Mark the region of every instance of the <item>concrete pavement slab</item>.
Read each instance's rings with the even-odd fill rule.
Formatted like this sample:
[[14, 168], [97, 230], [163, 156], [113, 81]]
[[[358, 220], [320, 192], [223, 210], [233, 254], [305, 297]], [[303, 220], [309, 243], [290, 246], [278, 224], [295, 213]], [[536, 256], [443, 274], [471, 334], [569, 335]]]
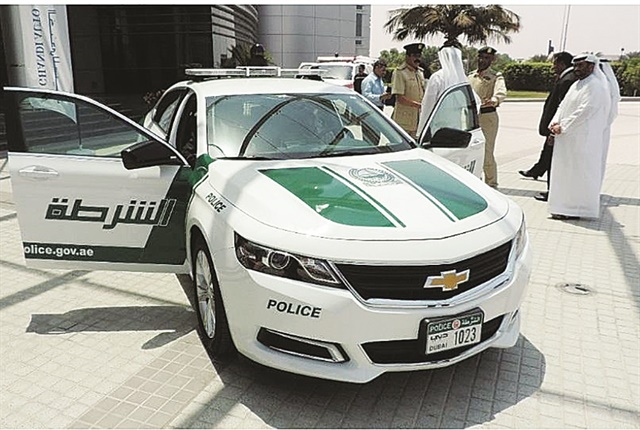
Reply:
[[226, 366], [211, 361], [195, 332], [196, 318], [189, 301], [189, 279], [168, 274], [26, 269], [5, 158], [0, 160], [0, 428], [440, 428], [444, 427], [511, 428], [640, 428], [640, 103], [624, 102], [614, 126], [602, 199], [602, 215], [599, 220], [559, 221], [549, 219], [545, 203], [532, 199], [547, 183], [521, 178], [516, 171], [530, 167], [537, 159], [543, 141], [536, 131], [542, 103], [505, 103], [500, 109], [501, 124], [496, 147], [500, 189], [523, 207], [534, 252], [533, 274], [523, 307], [522, 335], [515, 347], [505, 350], [492, 349], [452, 367], [424, 372], [386, 374], [368, 384], [358, 385], [313, 379], [266, 368], [241, 357]]

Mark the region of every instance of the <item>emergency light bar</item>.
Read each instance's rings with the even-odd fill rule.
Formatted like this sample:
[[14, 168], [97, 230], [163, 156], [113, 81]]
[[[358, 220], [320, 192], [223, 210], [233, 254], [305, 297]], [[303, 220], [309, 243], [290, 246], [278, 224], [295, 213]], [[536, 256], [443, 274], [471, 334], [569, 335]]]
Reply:
[[250, 77], [299, 77], [321, 75], [327, 70], [317, 69], [312, 70], [306, 69], [285, 69], [273, 66], [241, 66], [234, 69], [220, 69], [196, 68], [186, 69], [184, 73], [188, 76], [201, 79], [210, 78]]
[[317, 63], [332, 62], [358, 63], [373, 64], [378, 59], [370, 57], [357, 55], [358, 56], [317, 56]]

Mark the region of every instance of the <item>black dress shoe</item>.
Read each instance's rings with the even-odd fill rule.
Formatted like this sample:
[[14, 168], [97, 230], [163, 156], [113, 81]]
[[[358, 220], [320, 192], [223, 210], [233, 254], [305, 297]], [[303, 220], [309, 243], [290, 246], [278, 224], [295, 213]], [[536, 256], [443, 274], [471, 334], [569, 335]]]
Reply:
[[551, 214], [551, 218], [555, 220], [579, 220], [580, 218], [581, 217], [575, 216], [569, 216], [557, 214]]
[[547, 202], [548, 200], [548, 192], [542, 192], [535, 195], [534, 194], [534, 199], [538, 200], [539, 201]]
[[519, 170], [518, 173], [522, 176], [528, 178], [533, 178], [531, 179], [537, 180], [539, 175], [535, 175], [530, 172], [530, 170], [526, 171], [522, 170]]

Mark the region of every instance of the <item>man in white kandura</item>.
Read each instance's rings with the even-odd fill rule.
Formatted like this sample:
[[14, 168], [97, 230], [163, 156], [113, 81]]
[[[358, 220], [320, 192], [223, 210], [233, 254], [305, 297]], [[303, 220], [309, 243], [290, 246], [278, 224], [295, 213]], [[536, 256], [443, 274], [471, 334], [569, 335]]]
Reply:
[[599, 58], [599, 65], [608, 83], [611, 105], [609, 110], [608, 125], [605, 129], [604, 134], [604, 147], [602, 163], [602, 181], [604, 180], [604, 176], [609, 145], [610, 142], [611, 126], [618, 113], [618, 104], [621, 98], [619, 84], [608, 60], [603, 58]]
[[438, 53], [441, 69], [432, 74], [427, 83], [422, 101], [422, 106], [420, 112], [420, 116], [417, 133], [419, 138], [439, 98], [446, 89], [455, 84], [467, 82], [467, 78], [464, 71], [460, 49], [456, 46], [449, 45], [441, 47]]
[[573, 60], [575, 73], [578, 79], [571, 87], [560, 105], [549, 127], [550, 131], [555, 135], [554, 152], [551, 168], [552, 181], [549, 192], [549, 211], [553, 219], [561, 219], [598, 218], [600, 213], [600, 195], [603, 173], [602, 162], [605, 150], [604, 133], [609, 124], [610, 104], [610, 95], [607, 82], [599, 67], [597, 58], [591, 54], [579, 54]]

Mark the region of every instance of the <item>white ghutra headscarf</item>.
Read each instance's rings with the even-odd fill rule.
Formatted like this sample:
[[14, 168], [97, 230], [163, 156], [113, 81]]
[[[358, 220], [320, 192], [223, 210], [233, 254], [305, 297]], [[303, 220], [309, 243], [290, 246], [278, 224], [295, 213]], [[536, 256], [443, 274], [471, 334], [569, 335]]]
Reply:
[[[439, 61], [441, 65], [441, 69], [435, 72], [428, 80], [422, 102], [417, 133], [419, 137], [426, 124], [440, 97], [446, 89], [456, 84], [468, 82], [463, 65], [461, 51], [457, 48], [450, 46], [441, 48], [438, 53]], [[476, 100], [478, 107], [480, 100]]]
[[[619, 86], [611, 68], [609, 64], [604, 67], [602, 60], [595, 55], [590, 53], [582, 53], [575, 56], [573, 60], [574, 64], [580, 61], [586, 61], [594, 64], [592, 75], [599, 80], [601, 84], [606, 90], [606, 92], [609, 96], [608, 107], [607, 107], [609, 115], [608, 116], [609, 125], [611, 124], [617, 115], [617, 104], [619, 100]], [[606, 67], [609, 72], [604, 72]], [[611, 72], [611, 77], [606, 74]]]
[[605, 78], [609, 90], [610, 102], [608, 119], [608, 123], [603, 135], [603, 149], [601, 170], [602, 174], [601, 179], [601, 185], [604, 180], [604, 176], [606, 168], [607, 157], [611, 139], [611, 126], [618, 114], [618, 104], [621, 98], [619, 85], [612, 68], [608, 60], [600, 57], [598, 68]]
[[608, 60], [603, 58], [599, 58], [599, 66], [605, 77], [609, 86], [609, 89], [611, 101], [610, 113], [609, 118], [609, 122], [612, 123], [617, 116], [618, 112], [618, 103], [621, 98], [620, 93], [620, 89], [619, 84], [616, 78], [612, 68]]
[[467, 78], [463, 66], [461, 52], [458, 48], [452, 47], [444, 47], [439, 51], [438, 55], [440, 63], [441, 64], [447, 87], [455, 84], [467, 82]]

